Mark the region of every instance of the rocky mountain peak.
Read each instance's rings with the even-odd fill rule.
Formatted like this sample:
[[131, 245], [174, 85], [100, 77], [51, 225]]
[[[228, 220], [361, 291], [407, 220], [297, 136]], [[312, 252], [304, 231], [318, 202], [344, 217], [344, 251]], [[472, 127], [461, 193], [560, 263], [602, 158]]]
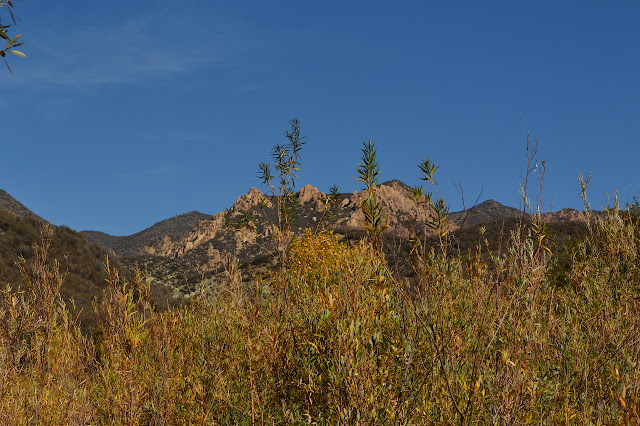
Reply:
[[411, 191], [412, 188], [403, 182], [399, 180], [395, 179], [384, 182], [379, 186], [383, 186], [390, 187], [400, 192], [407, 192]]
[[263, 193], [259, 189], [252, 187], [247, 194], [240, 196], [234, 204], [231, 209], [232, 212], [241, 212], [249, 210], [260, 205], [266, 201], [270, 207], [270, 204]]
[[485, 201], [479, 204], [478, 203], [478, 207], [482, 206], [485, 207], [502, 207], [503, 205], [497, 201], [493, 199], [489, 199]]
[[311, 201], [317, 201], [325, 198], [327, 195], [319, 191], [318, 188], [310, 185], [306, 185], [301, 187], [298, 194], [298, 203], [302, 204], [303, 203]]

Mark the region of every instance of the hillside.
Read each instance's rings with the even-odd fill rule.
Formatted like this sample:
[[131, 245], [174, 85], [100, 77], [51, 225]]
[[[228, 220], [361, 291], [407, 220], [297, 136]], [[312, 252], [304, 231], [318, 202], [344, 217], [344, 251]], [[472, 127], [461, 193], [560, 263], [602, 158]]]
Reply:
[[22, 204], [6, 192], [0, 189], [0, 210], [6, 210], [14, 213], [19, 216], [33, 219], [42, 220], [42, 218], [37, 215]]
[[[206, 264], [220, 251], [235, 252], [242, 260], [249, 261], [254, 257], [266, 253], [257, 246], [264, 246], [266, 242], [263, 238], [271, 234], [277, 217], [271, 200], [258, 189], [252, 188], [247, 194], [240, 196], [231, 209], [212, 216], [197, 212], [191, 212], [162, 221], [138, 233], [128, 236], [113, 236], [97, 231], [82, 231], [89, 241], [97, 243], [113, 251], [120, 256], [130, 257], [147, 254], [173, 258], [183, 258], [198, 257], [192, 263]], [[358, 207], [359, 193], [342, 193], [335, 205], [328, 204], [328, 195], [307, 184], [301, 188], [297, 195], [297, 211], [294, 231], [299, 232], [305, 229], [331, 228], [344, 233], [360, 230], [362, 226], [362, 215]], [[417, 227], [425, 215], [424, 210], [418, 209], [406, 197], [411, 188], [399, 180], [391, 180], [379, 185], [379, 194], [385, 214], [389, 219], [389, 228], [387, 233], [405, 238], [409, 236], [409, 227]], [[487, 200], [464, 211], [452, 212], [449, 216], [451, 231], [463, 227], [471, 227], [500, 219], [518, 217], [522, 210], [504, 205], [494, 200]], [[581, 212], [570, 209], [564, 209], [558, 212], [545, 214], [545, 220], [552, 222], [581, 220]], [[244, 221], [252, 228], [250, 232], [237, 225]], [[267, 200], [268, 208], [262, 208], [260, 203]], [[204, 249], [208, 254], [195, 254]]]
[[[105, 258], [108, 254], [107, 250], [98, 244], [89, 242], [83, 234], [64, 226], [58, 227], [52, 226], [52, 243], [48, 253], [48, 259], [50, 263], [57, 261], [64, 279], [60, 292], [65, 301], [73, 300], [85, 333], [92, 329], [95, 321], [92, 303], [95, 298], [100, 296], [106, 285], [104, 267]], [[4, 289], [8, 284], [14, 291], [24, 288], [22, 277], [16, 264], [23, 258], [29, 263], [34, 257], [34, 246], [41, 243], [41, 232], [44, 221], [36, 216], [20, 208], [21, 203], [12, 203], [23, 215], [0, 207], [0, 288]], [[171, 289], [162, 283], [152, 283], [153, 304], [161, 308], [165, 307], [167, 303], [176, 303], [171, 294]], [[110, 263], [122, 271], [126, 277], [129, 273], [126, 267], [111, 255]], [[3, 193], [3, 201], [10, 198], [5, 197]]]
[[192, 231], [200, 221], [211, 218], [212, 216], [198, 212], [193, 211], [188, 213], [170, 218], [157, 223], [135, 234], [128, 236], [114, 236], [98, 231], [82, 231], [89, 241], [99, 244], [112, 250], [119, 256], [133, 256], [141, 254], [141, 250], [146, 247], [178, 240], [182, 238]]
[[[105, 249], [98, 245], [89, 243], [83, 235], [66, 227], [54, 227], [52, 242], [48, 258], [51, 262], [57, 260], [65, 277], [61, 290], [61, 294], [65, 300], [73, 299], [77, 307], [82, 310], [79, 318], [89, 327], [93, 322], [93, 310], [91, 304], [94, 297], [99, 295], [105, 286], [105, 280], [106, 276], [103, 271], [103, 265], [106, 254]], [[40, 220], [30, 217], [23, 217], [9, 211], [0, 209], [0, 285], [4, 288], [8, 283], [14, 290], [23, 287], [21, 275], [16, 264], [22, 257], [28, 262], [32, 260], [34, 255], [34, 245], [41, 242], [40, 232], [44, 223]]]
[[464, 211], [450, 213], [449, 218], [460, 227], [467, 226], [471, 226], [491, 221], [502, 218], [515, 217], [519, 216], [521, 214], [521, 210], [503, 205], [495, 200], [487, 200]]

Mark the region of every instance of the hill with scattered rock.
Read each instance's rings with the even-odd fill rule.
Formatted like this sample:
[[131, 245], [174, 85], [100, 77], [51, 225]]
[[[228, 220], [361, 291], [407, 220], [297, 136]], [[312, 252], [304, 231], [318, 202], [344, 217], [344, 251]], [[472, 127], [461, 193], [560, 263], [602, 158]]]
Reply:
[[493, 221], [497, 219], [513, 217], [519, 216], [522, 212], [521, 210], [503, 205], [495, 200], [487, 200], [464, 211], [454, 212], [449, 215], [449, 218], [460, 227], [468, 226], [472, 226], [483, 223]]
[[[80, 291], [73, 294], [86, 305], [104, 283], [102, 264], [107, 253], [120, 259], [124, 269], [138, 267], [148, 278], [155, 288], [156, 299], [175, 303], [178, 299], [189, 298], [203, 289], [225, 279], [225, 269], [234, 259], [244, 266], [247, 277], [259, 270], [266, 273], [278, 263], [273, 239], [277, 226], [276, 199], [253, 188], [239, 198], [228, 210], [211, 215], [193, 211], [161, 221], [144, 230], [130, 236], [114, 236], [95, 231], [76, 232], [64, 227], [56, 229], [57, 234], [74, 240], [73, 249], [87, 256], [74, 263], [79, 268], [81, 264], [88, 269], [79, 275], [74, 272], [68, 276], [69, 287]], [[340, 194], [334, 199], [309, 184], [301, 187], [296, 195], [296, 216], [292, 231], [300, 237], [307, 228], [316, 231], [330, 229], [347, 239], [363, 237], [363, 214], [360, 208], [362, 194], [358, 192]], [[496, 200], [487, 200], [464, 211], [450, 213], [448, 228], [452, 241], [451, 248], [464, 253], [478, 244], [481, 230], [495, 248], [504, 243], [517, 224], [516, 218], [521, 216], [521, 210], [499, 204]], [[388, 225], [383, 237], [395, 247], [401, 247], [416, 231], [425, 234], [424, 220], [434, 213], [423, 198], [417, 204], [408, 198], [411, 188], [399, 180], [391, 180], [377, 186], [377, 195]], [[2, 252], [13, 254], [2, 261], [4, 265], [11, 265], [21, 253], [29, 256], [31, 245], [36, 242], [37, 230], [41, 219], [4, 191], [0, 191], [0, 211], [4, 211], [4, 235], [21, 235], [21, 228], [29, 228], [29, 238], [19, 238]], [[576, 237], [585, 232], [583, 212], [564, 208], [558, 212], [545, 214], [543, 219], [552, 224], [556, 235]], [[0, 274], [4, 282], [18, 282], [19, 278], [14, 269], [12, 273]]]
[[142, 248], [149, 247], [159, 244], [169, 244], [174, 241], [178, 241], [185, 236], [196, 227], [199, 222], [210, 218], [212, 216], [195, 211], [187, 213], [170, 218], [157, 223], [135, 234], [128, 236], [114, 236], [98, 231], [82, 231], [89, 241], [99, 244], [112, 250], [119, 256], [134, 256], [142, 254]]
[[[165, 280], [178, 292], [189, 297], [197, 292], [197, 280], [207, 280], [211, 283], [222, 279], [225, 266], [233, 258], [250, 268], [259, 265], [272, 264], [276, 251], [272, 238], [277, 229], [276, 198], [263, 194], [258, 188], [251, 188], [247, 193], [239, 197], [232, 207], [212, 216], [194, 212], [168, 219], [132, 236], [115, 237], [90, 231], [83, 232], [89, 240], [100, 243], [126, 259], [125, 263], [132, 265], [139, 261], [145, 264], [146, 272], [157, 282]], [[318, 230], [330, 229], [349, 238], [361, 238], [364, 217], [360, 208], [361, 192], [342, 193], [334, 200], [314, 186], [306, 185], [301, 187], [296, 195], [296, 217], [292, 231], [299, 236], [307, 229]], [[486, 235], [493, 240], [504, 240], [517, 222], [513, 219], [522, 215], [519, 209], [505, 206], [494, 200], [487, 200], [464, 211], [450, 213], [448, 229], [454, 241], [453, 247], [465, 250], [477, 241], [478, 229], [486, 223]], [[422, 201], [417, 205], [407, 197], [412, 188], [397, 179], [378, 185], [377, 192], [388, 227], [384, 234], [385, 239], [408, 240], [414, 231], [423, 232], [423, 221], [434, 212]], [[549, 213], [544, 216], [547, 221], [571, 224], [582, 221], [581, 212], [566, 209], [556, 213]], [[180, 275], [166, 273], [179, 264], [184, 265]], [[569, 227], [574, 230], [584, 228], [559, 224], [555, 228]], [[180, 285], [176, 283], [176, 276], [185, 277]], [[163, 266], [163, 259], [167, 260], [172, 266]], [[559, 235], [571, 234], [560, 231]]]

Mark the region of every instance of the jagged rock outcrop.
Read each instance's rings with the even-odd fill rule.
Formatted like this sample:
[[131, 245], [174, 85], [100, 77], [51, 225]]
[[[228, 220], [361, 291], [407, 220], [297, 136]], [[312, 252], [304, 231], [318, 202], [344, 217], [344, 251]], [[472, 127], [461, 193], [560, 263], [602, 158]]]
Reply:
[[[565, 208], [557, 212], [549, 213], [543, 215], [544, 219], [549, 222], [558, 221], [585, 221], [585, 212], [573, 209]], [[600, 214], [597, 211], [596, 214]]]
[[317, 187], [315, 187], [310, 185], [306, 185], [301, 187], [298, 194], [297, 199], [298, 203], [301, 204], [306, 203], [310, 201], [314, 202], [321, 201], [326, 199], [326, 194], [320, 192]]
[[258, 189], [252, 187], [247, 194], [240, 196], [231, 208], [231, 212], [241, 212], [246, 211], [259, 206], [266, 202], [266, 207], [271, 207], [271, 203], [263, 193]]
[[[410, 229], [422, 229], [422, 224], [429, 217], [433, 217], [434, 213], [433, 209], [424, 205], [424, 196], [418, 206], [408, 198], [410, 188], [398, 180], [392, 180], [376, 187], [376, 193], [382, 208], [383, 215], [386, 219], [389, 226], [385, 232], [395, 234], [407, 238], [410, 234]], [[348, 211], [348, 216], [344, 219], [338, 221], [337, 225], [349, 228], [361, 228], [364, 220], [364, 215], [359, 207], [361, 204], [362, 193], [354, 192], [351, 197], [343, 201], [342, 208]], [[459, 227], [452, 222], [447, 225], [447, 230], [452, 231]]]
[[[231, 253], [238, 258], [248, 261], [255, 257], [273, 252], [275, 248], [272, 238], [277, 229], [277, 212], [271, 199], [256, 188], [251, 188], [249, 192], [239, 197], [230, 209], [200, 221], [190, 232], [177, 238], [166, 236], [147, 245], [139, 251], [145, 254], [163, 256], [168, 258], [181, 260], [201, 270], [219, 270], [227, 254]], [[311, 185], [302, 186], [297, 195], [298, 212], [295, 226], [291, 229], [296, 233], [301, 233], [307, 228], [316, 228], [320, 226], [339, 229], [343, 231], [363, 229], [364, 215], [360, 208], [362, 193], [357, 191], [350, 194], [340, 194], [341, 200], [334, 206], [329, 205], [327, 195]], [[384, 216], [389, 226], [385, 232], [407, 238], [410, 234], [410, 229], [419, 230], [423, 222], [433, 211], [423, 206], [417, 206], [407, 197], [410, 188], [399, 181], [390, 181], [376, 187], [376, 192], [382, 208]], [[452, 230], [458, 228], [454, 223], [450, 223], [448, 229]]]
[[172, 258], [179, 258], [184, 256], [187, 252], [212, 240], [218, 233], [224, 229], [226, 212], [221, 212], [212, 217], [210, 220], [201, 221], [194, 230], [181, 240], [165, 248], [167, 249], [160, 255]]

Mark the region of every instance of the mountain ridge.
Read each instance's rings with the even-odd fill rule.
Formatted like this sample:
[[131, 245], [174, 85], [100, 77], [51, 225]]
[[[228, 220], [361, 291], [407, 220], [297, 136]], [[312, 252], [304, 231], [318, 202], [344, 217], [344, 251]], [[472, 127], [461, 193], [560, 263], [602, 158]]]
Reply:
[[[269, 196], [263, 193], [257, 188], [251, 188], [247, 193], [240, 196], [231, 208], [213, 215], [194, 211], [174, 216], [156, 223], [134, 234], [121, 236], [114, 236], [100, 231], [86, 230], [81, 231], [90, 241], [98, 243], [110, 248], [117, 254], [121, 256], [133, 256], [145, 253], [144, 248], [159, 243], [167, 244], [166, 235], [172, 241], [183, 237], [195, 230], [202, 220], [211, 220], [216, 222], [215, 229], [220, 230], [225, 221], [216, 220], [216, 216], [238, 213], [256, 208], [262, 198], [269, 200]], [[494, 199], [488, 199], [467, 209], [449, 213], [449, 220], [457, 227], [472, 226], [497, 219], [519, 216], [523, 210], [505, 205]], [[327, 198], [327, 194], [310, 185], [304, 185], [298, 191], [297, 196], [298, 204], [313, 203], [318, 214], [322, 203]], [[580, 211], [567, 208], [554, 212], [544, 213], [545, 220], [579, 220]], [[361, 193], [356, 191], [352, 193], [343, 193], [339, 195], [342, 208], [357, 211], [355, 198]], [[393, 179], [378, 185], [378, 188], [387, 188], [408, 192], [412, 188], [401, 181]], [[308, 211], [304, 212], [297, 218], [302, 220], [298, 227], [303, 228], [313, 224], [315, 221]], [[351, 219], [350, 225], [360, 226], [360, 223], [354, 223]], [[383, 189], [382, 198], [386, 196]]]
[[44, 221], [43, 219], [25, 206], [14, 198], [4, 190], [0, 189], [0, 209], [6, 210], [11, 212], [19, 216]]
[[[274, 207], [274, 197], [263, 193], [258, 188], [251, 188], [247, 193], [239, 196], [231, 208], [207, 217], [199, 216], [202, 220], [184, 224], [181, 235], [128, 242], [128, 251], [119, 250], [113, 245], [119, 255], [138, 256], [154, 256], [181, 261], [195, 270], [210, 273], [221, 272], [229, 254], [245, 263], [254, 262], [258, 259], [265, 259], [275, 251], [271, 237], [276, 231], [277, 213]], [[361, 192], [341, 193], [333, 206], [329, 201], [329, 196], [310, 185], [303, 185], [296, 194], [296, 218], [292, 231], [299, 236], [306, 229], [332, 229], [341, 234], [357, 234], [362, 232], [363, 215], [359, 207]], [[417, 207], [407, 196], [412, 188], [398, 180], [391, 180], [377, 186], [377, 192], [388, 226], [385, 235], [407, 239], [411, 237], [413, 231], [422, 229], [426, 216], [433, 213], [429, 206]], [[522, 212], [518, 209], [504, 205], [490, 198], [464, 211], [450, 213], [448, 230], [452, 232], [462, 228], [475, 227], [498, 220], [518, 217]], [[580, 212], [566, 209], [556, 213], [550, 213], [543, 216], [547, 221], [570, 220], [580, 220]], [[161, 235], [155, 228], [157, 224], [135, 235], [147, 232]], [[181, 216], [177, 216], [168, 220], [180, 221]], [[87, 238], [92, 239], [93, 235], [89, 233]]]
[[[231, 207], [214, 215], [193, 211], [162, 220], [147, 228], [129, 236], [114, 236], [98, 231], [83, 231], [79, 233], [89, 242], [97, 244], [120, 259], [126, 267], [140, 267], [153, 283], [171, 288], [174, 297], [189, 297], [195, 294], [205, 281], [210, 284], [224, 279], [224, 266], [233, 258], [246, 265], [273, 264], [275, 249], [272, 237], [277, 231], [277, 215], [275, 197], [265, 194], [257, 188], [251, 188], [247, 193], [240, 196]], [[295, 195], [297, 216], [291, 231], [299, 236], [307, 229], [321, 230], [332, 229], [343, 238], [360, 238], [363, 234], [363, 214], [360, 208], [361, 192], [341, 193], [334, 200], [314, 186], [304, 184]], [[419, 207], [407, 197], [412, 188], [398, 180], [389, 180], [377, 186], [377, 193], [388, 227], [383, 236], [398, 241], [408, 241], [415, 231], [428, 234], [423, 222], [434, 211], [425, 204]], [[458, 242], [453, 245], [463, 250], [477, 241], [477, 230], [486, 225], [487, 229], [502, 229], [506, 231], [518, 222], [514, 219], [522, 214], [521, 210], [504, 205], [490, 198], [466, 210], [450, 213], [447, 228]], [[572, 209], [563, 209], [558, 212], [544, 214], [543, 219], [549, 222], [577, 223], [583, 219], [583, 213]], [[38, 217], [4, 191], [0, 193], [1, 209], [10, 208], [11, 214], [23, 217]], [[570, 235], [578, 235], [584, 227], [574, 225], [557, 225], [571, 230]]]
[[153, 244], [160, 240], [175, 240], [181, 238], [198, 224], [202, 220], [211, 218], [211, 215], [206, 214], [195, 211], [187, 212], [158, 222], [151, 226], [131, 235], [121, 236], [115, 236], [99, 231], [84, 230], [80, 232], [86, 236], [88, 240], [102, 245], [112, 250], [119, 256], [134, 256], [140, 254], [139, 248]]

